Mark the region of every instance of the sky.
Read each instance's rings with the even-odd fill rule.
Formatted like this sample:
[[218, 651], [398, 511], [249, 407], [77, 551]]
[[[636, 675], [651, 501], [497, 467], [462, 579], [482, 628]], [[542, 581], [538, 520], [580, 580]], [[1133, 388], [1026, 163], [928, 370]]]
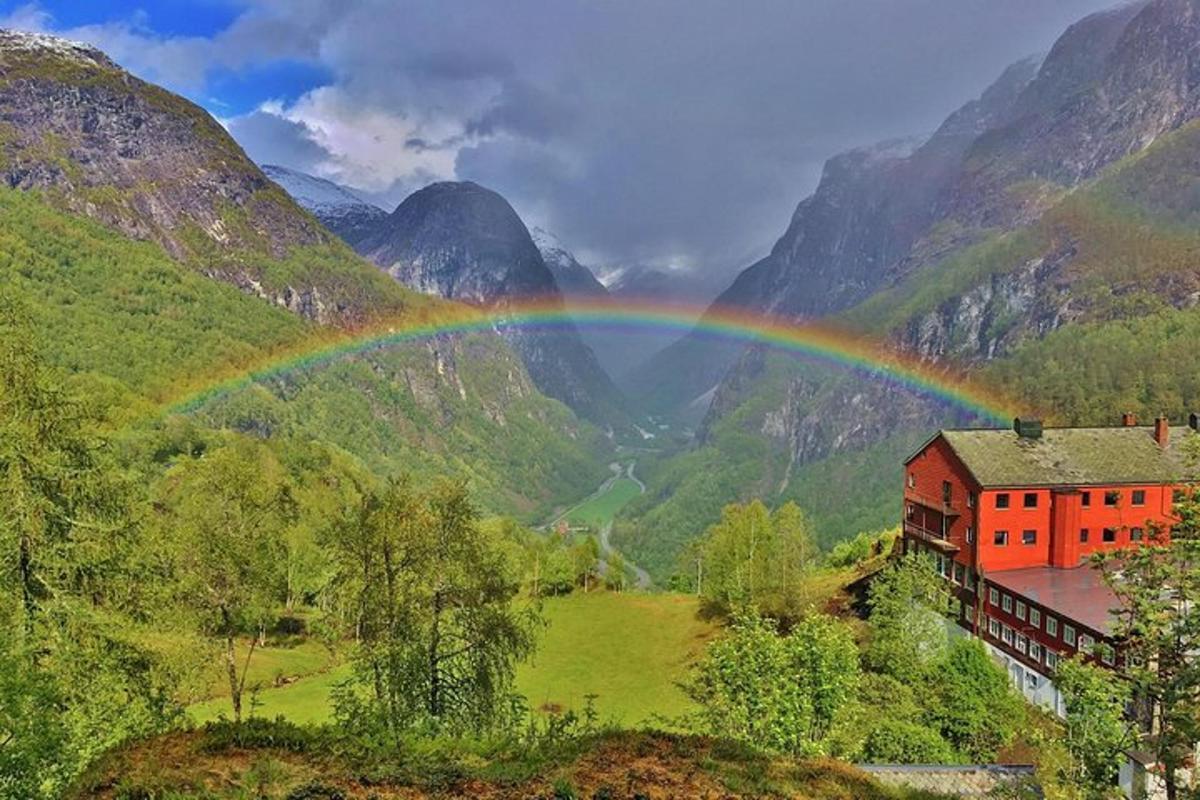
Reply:
[[503, 193], [527, 222], [552, 231], [587, 263], [602, 266], [641, 264], [731, 274], [765, 253], [786, 226], [797, 203], [816, 187], [825, 158], [847, 149], [895, 137], [929, 134], [950, 111], [978, 94], [1010, 63], [1048, 48], [1067, 25], [1113, 0], [481, 0], [292, 0], [164, 0], [160, 2], [51, 0], [0, 2], [0, 26], [51, 32], [95, 44], [135, 74], [186, 95], [220, 119], [255, 161], [287, 166], [351, 186], [389, 210], [410, 192], [434, 180], [473, 180]]

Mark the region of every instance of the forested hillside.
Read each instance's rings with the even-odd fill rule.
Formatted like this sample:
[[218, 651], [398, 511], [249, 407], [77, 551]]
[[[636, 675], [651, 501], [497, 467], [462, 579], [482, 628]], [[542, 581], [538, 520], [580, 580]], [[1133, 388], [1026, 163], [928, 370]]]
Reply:
[[[1044, 59], [1012, 66], [980, 99], [964, 106], [917, 148], [879, 147], [831, 158], [815, 195], [803, 201], [770, 257], [744, 271], [721, 302], [804, 318], [818, 315], [934, 364], [962, 366], [1017, 411], [1065, 423], [1110, 424], [1122, 410], [1181, 419], [1200, 403], [1200, 387], [1186, 353], [1200, 295], [1200, 240], [1195, 233], [1200, 162], [1196, 87], [1185, 75], [1199, 60], [1196, 4], [1188, 0], [1153, 0], [1090, 16], [1065, 32]], [[717, 383], [698, 449], [651, 481], [650, 495], [665, 498], [660, 506], [639, 505], [622, 533], [636, 559], [661, 549], [649, 531], [669, 520], [691, 524], [683, 542], [726, 501], [745, 496], [749, 485], [771, 497], [792, 497], [813, 510], [827, 541], [855, 534], [842, 515], [826, 515], [821, 476], [852, 462], [864, 468], [843, 474], [858, 510], [857, 524], [887, 525], [895, 518], [888, 495], [903, 448], [934, 427], [972, 421], [934, 402], [816, 365], [801, 365], [691, 338], [662, 356], [677, 369], [654, 391], [675, 393], [678, 403]], [[703, 475], [681, 465], [705, 463]]]

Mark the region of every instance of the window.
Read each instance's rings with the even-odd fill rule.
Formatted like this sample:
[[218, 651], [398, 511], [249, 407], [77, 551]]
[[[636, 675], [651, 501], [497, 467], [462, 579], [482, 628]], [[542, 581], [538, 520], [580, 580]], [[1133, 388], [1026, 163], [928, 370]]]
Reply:
[[1002, 628], [1001, 638], [1004, 643], [1012, 646], [1014, 639], [1014, 630], [1005, 624]]
[[989, 588], [989, 601], [990, 605], [995, 606], [999, 604], [999, 591], [995, 588]]
[[1012, 597], [1006, 594], [1002, 597], [1002, 608], [1004, 612], [1008, 613], [1012, 613]]
[[1078, 638], [1078, 646], [1080, 650], [1087, 651], [1091, 651], [1091, 650], [1095, 643], [1094, 638], [1087, 634], [1080, 634]]
[[1038, 495], [1034, 492], [1026, 492], [1023, 497], [1023, 508], [1037, 508], [1038, 504]]
[[1045, 629], [1047, 634], [1052, 637], [1057, 636], [1058, 628], [1058, 622], [1056, 618], [1047, 615]]
[[1080, 529], [1079, 538], [1080, 543], [1087, 543], [1089, 538], [1089, 529], [1085, 528]]
[[993, 638], [998, 638], [1000, 634], [1000, 625], [999, 621], [993, 618], [989, 617], [987, 622], [988, 632]]
[[1076, 644], [1076, 632], [1073, 626], [1064, 623], [1063, 628], [1063, 641], [1067, 644], [1073, 646]]
[[975, 492], [967, 492], [967, 506], [970, 508], [974, 508], [976, 503], [977, 497]]
[[1083, 491], [1081, 494], [1081, 506], [1084, 508], [1088, 508], [1091, 504], [1091, 491]]
[[1006, 546], [1008, 543], [1008, 531], [1004, 530], [998, 530], [994, 532], [994, 546]]
[[1048, 668], [1052, 670], [1056, 667], [1059, 657], [1055, 651], [1047, 649], [1045, 655], [1045, 663]]
[[952, 484], [947, 481], [942, 481], [942, 498], [943, 504], [947, 506], [951, 505], [953, 493]]
[[1120, 497], [1120, 492], [1115, 490], [1105, 491], [1104, 500], [1105, 506], [1114, 507], [1118, 505]]
[[915, 476], [913, 473], [909, 473], [907, 479], [909, 489], [910, 488], [915, 488]]
[[1008, 493], [997, 493], [995, 500], [995, 507], [998, 509], [1005, 509], [1009, 508], [1010, 497]]
[[1015, 638], [1015, 646], [1018, 651], [1022, 653], [1026, 653], [1028, 648], [1028, 640], [1026, 636], [1019, 634], [1017, 634]]
[[1100, 649], [1100, 654], [1101, 660], [1105, 665], [1112, 666], [1115, 661], [1115, 656], [1113, 648], [1107, 645], [1103, 645]]
[[967, 569], [964, 585], [968, 590], [973, 592], [975, 588], [975, 574], [973, 570]]
[[1041, 620], [1041, 613], [1039, 609], [1034, 608], [1030, 608], [1029, 613], [1029, 624], [1035, 628], [1039, 628]]
[[1134, 506], [1141, 506], [1145, 505], [1145, 490], [1132, 490], [1131, 503]]
[[1038, 642], [1031, 641], [1029, 644], [1029, 649], [1028, 656], [1035, 662], [1040, 663], [1041, 659], [1041, 646]]
[[954, 563], [953, 568], [954, 569], [953, 582], [960, 584], [964, 584], [966, 571], [964, 565], [958, 563]]
[[1025, 602], [1017, 600], [1016, 607], [1015, 616], [1019, 619], [1023, 621], [1026, 619], [1026, 614], [1027, 608]]
[[1102, 533], [1103, 543], [1114, 543], [1116, 540], [1116, 530], [1111, 528], [1105, 528]]
[[972, 544], [974, 541], [974, 532], [972, 526], [967, 526], [965, 532], [965, 539], [967, 544]]
[[1032, 545], [1036, 544], [1037, 538], [1037, 534], [1036, 530], [1027, 530], [1022, 530], [1022, 545]]
[[1038, 685], [1038, 679], [1036, 673], [1029, 671], [1025, 671], [1025, 681], [1027, 690], [1032, 691], [1036, 690]]

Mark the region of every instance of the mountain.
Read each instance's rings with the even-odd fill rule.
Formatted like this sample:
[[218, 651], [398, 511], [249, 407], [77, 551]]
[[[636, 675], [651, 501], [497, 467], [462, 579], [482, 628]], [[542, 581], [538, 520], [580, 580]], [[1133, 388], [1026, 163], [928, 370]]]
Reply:
[[[1200, 402], [1200, 386], [1182, 354], [1200, 322], [1200, 236], [1200, 3], [1195, 0], [1150, 0], [1089, 16], [1067, 29], [1043, 59], [1018, 62], [915, 147], [891, 143], [830, 158], [816, 191], [798, 205], [791, 222], [768, 256], [742, 272], [716, 303], [803, 319], [825, 318], [931, 362], [957, 364], [1029, 409], [1051, 409], [1060, 422], [1102, 424], [1127, 406], [1143, 414], [1182, 414]], [[854, 526], [891, 524], [895, 466], [904, 448], [921, 430], [966, 419], [926, 398], [826, 367], [690, 337], [652, 361], [647, 375], [674, 366], [673, 378], [651, 401], [676, 409], [701, 396], [707, 408], [694, 450], [650, 476], [650, 497], [670, 498], [653, 506], [644, 498], [622, 543], [641, 564], [660, 543], [662, 530], [677, 531], [675, 549], [717, 514], [721, 504], [743, 493], [797, 499], [814, 514], [826, 542], [853, 533], [843, 508], [861, 509]], [[853, 500], [822, 476], [833, 474], [854, 490]], [[657, 556], [660, 569], [672, 568], [670, 547]]]
[[610, 298], [608, 289], [599, 281], [591, 270], [579, 262], [576, 258], [555, 235], [536, 226], [530, 231], [532, 239], [539, 250], [546, 265], [550, 270], [561, 292], [568, 303], [573, 300], [606, 300]]
[[[500, 309], [530, 297], [560, 307], [565, 299], [526, 227], [509, 203], [499, 194], [471, 182], [439, 182], [411, 194], [356, 249], [406, 286], [427, 294]], [[535, 383], [543, 393], [560, 400], [588, 418], [609, 425], [624, 424], [624, 399], [573, 326], [567, 325], [551, 330], [507, 330], [504, 335], [521, 355]]]
[[[447, 336], [315, 363], [231, 389], [181, 416], [172, 404], [257, 366], [286, 361], [344, 339], [344, 329], [381, 318], [395, 324], [436, 314], [449, 304], [411, 292], [350, 250], [256, 167], [216, 121], [196, 105], [127, 73], [95, 48], [52, 37], [2, 31], [0, 37], [0, 290], [27, 310], [51, 360], [108, 412], [137, 453], [142, 443], [194, 428], [230, 428], [287, 441], [319, 441], [384, 476], [407, 471], [425, 479], [442, 473], [468, 478], [488, 510], [539, 519], [553, 507], [588, 493], [603, 476], [607, 444], [599, 432], [538, 391], [521, 361], [500, 337], [490, 334]], [[171, 456], [156, 446], [136, 458], [138, 469], [162, 469]]]
[[353, 247], [373, 230], [376, 225], [387, 216], [387, 211], [362, 199], [347, 188], [328, 180], [276, 165], [263, 164], [262, 169], [265, 174], [288, 193], [294, 200], [311, 213], [329, 230]]

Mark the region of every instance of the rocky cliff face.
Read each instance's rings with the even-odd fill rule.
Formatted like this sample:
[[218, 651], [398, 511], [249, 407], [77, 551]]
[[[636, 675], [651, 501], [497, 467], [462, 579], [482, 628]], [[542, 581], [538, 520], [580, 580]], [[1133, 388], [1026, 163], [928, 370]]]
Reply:
[[[1152, 315], [1161, 320], [1200, 304], [1200, 120], [1200, 0], [1149, 0], [1088, 17], [1067, 30], [1044, 59], [1018, 62], [979, 98], [950, 116], [932, 137], [914, 148], [894, 144], [843, 154], [829, 161], [817, 191], [798, 206], [790, 225], [767, 257], [744, 271], [717, 302], [803, 319], [828, 316], [934, 364], [949, 363], [1022, 381], [1005, 363], [1038, 364], [1022, 355], [1048, 335]], [[648, 375], [670, 368], [677, 378], [665, 400], [679, 406], [699, 396], [712, 401], [700, 431], [702, 442], [717, 445], [732, 427], [771, 444], [769, 452], [798, 469], [812, 470], [848, 458], [879, 469], [871, 454], [891, 440], [963, 418], [905, 389], [807, 364], [795, 364], [689, 338], [657, 359]], [[738, 460], [737, 439], [723, 457], [731, 474], [755, 474], [754, 465]], [[1095, 401], [1082, 412], [1106, 415], [1085, 421], [1102, 422], [1113, 412], [1087, 388], [1079, 390]]]
[[[358, 250], [403, 284], [424, 293], [499, 309], [523, 299], [536, 298], [551, 305], [564, 305], [564, 298], [551, 272], [521, 219], [501, 195], [471, 182], [441, 182], [413, 193], [358, 246]], [[567, 324], [552, 331], [510, 329], [503, 333], [520, 354], [540, 390], [594, 420], [609, 424], [624, 421], [623, 398], [575, 328]]]
[[[96, 219], [131, 237], [156, 241], [174, 258], [320, 322], [356, 322], [376, 311], [394, 311], [404, 307], [404, 294], [388, 290], [326, 230], [255, 166], [217, 121], [193, 103], [131, 75], [93, 47], [50, 36], [0, 31], [0, 181], [10, 188], [39, 191], [60, 208]], [[263, 263], [297, 259], [294, 269], [267, 271]]]
[[345, 187], [328, 180], [276, 165], [263, 164], [261, 168], [268, 177], [286, 191], [294, 200], [311, 213], [328, 229], [352, 247], [356, 245], [373, 231], [387, 215], [386, 210], [364, 200]]

